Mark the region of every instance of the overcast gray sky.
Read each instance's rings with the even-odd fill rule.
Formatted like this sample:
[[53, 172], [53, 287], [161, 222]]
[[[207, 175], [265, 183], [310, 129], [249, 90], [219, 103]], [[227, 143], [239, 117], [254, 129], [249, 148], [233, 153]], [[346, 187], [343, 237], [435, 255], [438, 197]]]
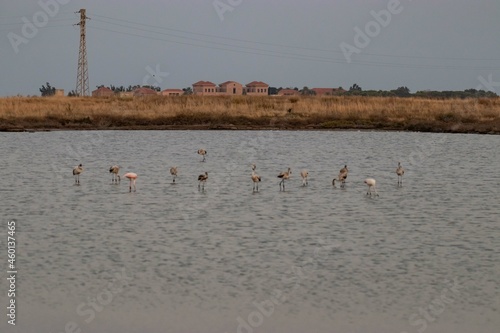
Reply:
[[77, 65], [79, 44], [79, 27], [72, 25], [80, 20], [74, 12], [85, 7], [91, 20], [87, 21], [87, 43], [90, 90], [101, 84], [108, 85], [153, 84], [164, 88], [184, 88], [199, 80], [207, 80], [216, 83], [232, 80], [245, 84], [256, 79], [277, 87], [348, 87], [357, 82], [363, 89], [392, 89], [405, 85], [413, 92], [426, 89], [443, 90], [461, 90], [481, 86], [486, 90], [485, 81], [500, 94], [500, 42], [500, 0], [301, 0], [155, 0], [141, 2], [128, 0], [61, 0], [17, 1], [0, 0], [0, 96], [40, 94], [38, 90], [46, 81], [66, 92], [76, 88]]

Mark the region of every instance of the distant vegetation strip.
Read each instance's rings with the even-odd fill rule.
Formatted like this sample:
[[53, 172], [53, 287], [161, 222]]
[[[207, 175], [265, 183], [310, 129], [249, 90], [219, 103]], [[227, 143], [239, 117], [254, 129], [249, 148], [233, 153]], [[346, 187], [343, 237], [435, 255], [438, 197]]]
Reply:
[[191, 96], [168, 97], [162, 96], [120, 98], [120, 97], [97, 98], [65, 97], [14, 97], [0, 98], [0, 130], [9, 131], [67, 129], [270, 129], [367, 129], [470, 133], [483, 133], [500, 134], [500, 97], [463, 99], [455, 98], [442, 99], [415, 97], [402, 98], [398, 97], [332, 96], [323, 97], [315, 96]]

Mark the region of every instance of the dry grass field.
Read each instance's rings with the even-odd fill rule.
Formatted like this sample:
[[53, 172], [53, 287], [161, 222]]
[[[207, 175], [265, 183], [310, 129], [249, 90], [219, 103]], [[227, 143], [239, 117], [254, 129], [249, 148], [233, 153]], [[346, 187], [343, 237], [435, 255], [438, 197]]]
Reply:
[[127, 98], [114, 97], [106, 98], [46, 97], [14, 97], [0, 98], [0, 130], [95, 129], [374, 129], [469, 133], [500, 133], [500, 98], [440, 99], [344, 96], [319, 97], [231, 96], [178, 96], [172, 97], [155, 96]]

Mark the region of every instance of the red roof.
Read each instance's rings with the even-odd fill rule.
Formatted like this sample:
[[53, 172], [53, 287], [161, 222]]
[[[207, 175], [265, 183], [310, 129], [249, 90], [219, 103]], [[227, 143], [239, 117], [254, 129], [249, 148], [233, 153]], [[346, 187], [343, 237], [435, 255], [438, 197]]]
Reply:
[[149, 88], [142, 87], [134, 90], [134, 94], [152, 94], [156, 95], [157, 93], [158, 92], [154, 90]]
[[233, 83], [237, 83], [235, 84], [241, 85], [237, 82], [233, 81], [227, 81], [222, 83], [218, 86], [222, 86], [227, 85]]
[[101, 87], [97, 89], [92, 92], [103, 91], [112, 92], [114, 91], [107, 87]]
[[194, 82], [193, 86], [216, 86], [215, 84], [209, 81], [199, 81], [195, 83]]
[[247, 84], [245, 85], [248, 87], [269, 87], [269, 85], [261, 81], [253, 81]]

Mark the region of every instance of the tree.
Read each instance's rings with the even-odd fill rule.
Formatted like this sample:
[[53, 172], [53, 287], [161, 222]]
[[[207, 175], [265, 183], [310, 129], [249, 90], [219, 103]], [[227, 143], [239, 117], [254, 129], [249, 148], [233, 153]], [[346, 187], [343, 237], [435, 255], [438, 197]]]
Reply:
[[300, 91], [301, 95], [307, 96], [311, 96], [316, 95], [316, 92], [315, 91], [310, 89], [306, 86]]
[[281, 89], [279, 88], [273, 87], [269, 87], [268, 90], [268, 94], [271, 95], [277, 95], [279, 90]]
[[362, 90], [362, 89], [359, 85], [355, 83], [355, 84], [352, 85], [349, 89], [350, 92], [361, 92]]
[[125, 91], [125, 87], [123, 86], [117, 87], [119, 86], [110, 85], [110, 88], [114, 93], [123, 92]]
[[127, 92], [131, 92], [138, 88], [140, 88], [140, 86], [138, 85], [133, 85], [135, 86], [129, 85], [126, 89]]
[[[161, 91], [161, 88], [159, 86], [147, 85], [143, 85], [142, 88], [147, 88], [152, 90], [159, 91], [157, 92]], [[137, 87], [140, 88], [142, 87]]]
[[184, 93], [182, 94], [187, 95], [192, 95], [193, 93], [193, 91], [191, 87], [187, 87], [182, 89]]
[[71, 90], [68, 94], [67, 96], [70, 97], [77, 97], [79, 96], [77, 92], [75, 90]]
[[405, 86], [400, 86], [402, 87], [399, 87], [395, 90], [390, 91], [393, 92], [396, 96], [401, 97], [408, 97], [412, 94], [410, 94], [410, 89]]
[[55, 92], [56, 88], [51, 86], [49, 82], [46, 82], [46, 86], [42, 85], [43, 86], [39, 89], [41, 93], [41, 96], [51, 96], [55, 95]]

